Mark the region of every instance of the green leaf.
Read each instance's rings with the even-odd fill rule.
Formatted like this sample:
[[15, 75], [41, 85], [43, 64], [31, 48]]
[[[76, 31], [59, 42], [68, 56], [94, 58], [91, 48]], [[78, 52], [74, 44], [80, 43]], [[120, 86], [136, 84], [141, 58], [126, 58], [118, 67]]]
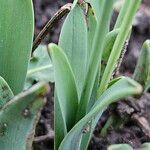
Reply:
[[117, 101], [122, 98], [127, 96], [141, 94], [142, 92], [142, 87], [138, 83], [133, 80], [128, 78], [123, 77], [107, 89], [98, 99], [93, 107], [90, 112], [77, 123], [66, 136], [62, 142], [59, 148], [59, 150], [75, 150], [79, 149], [80, 145], [80, 141], [83, 135], [84, 134], [88, 134], [88, 131], [89, 133], [91, 129], [90, 127], [91, 121], [96, 118], [94, 117], [97, 115], [101, 112], [102, 113], [106, 107], [112, 103]]
[[15, 96], [14, 95], [6, 81], [1, 77], [0, 78], [0, 109], [11, 99]]
[[64, 138], [67, 133], [67, 129], [66, 125], [65, 118], [62, 113], [60, 104], [58, 98], [56, 91], [55, 89], [54, 96], [54, 112], [55, 110], [54, 117], [54, 125], [55, 129], [53, 130], [55, 130], [54, 145], [54, 150], [58, 150], [60, 144]]
[[96, 19], [96, 18], [91, 7], [88, 8], [87, 19], [86, 18], [87, 22], [88, 34], [88, 55], [87, 53], [88, 57], [87, 56], [88, 60], [90, 59], [92, 52], [92, 46], [94, 37], [97, 24]]
[[130, 145], [126, 144], [115, 144], [110, 146], [109, 145], [108, 150], [133, 150], [133, 149]]
[[50, 44], [49, 47], [49, 49], [54, 67], [54, 71], [55, 85], [57, 95], [60, 107], [61, 107], [61, 111], [66, 123], [68, 132], [71, 129], [75, 122], [76, 114], [78, 107], [78, 97], [77, 90], [76, 86], [73, 72], [69, 62], [66, 56], [61, 48], [54, 44]]
[[28, 63], [32, 46], [33, 34], [33, 22], [34, 24], [33, 15], [32, 0], [0, 0], [1, 9], [0, 10], [0, 66], [1, 64], [0, 71], [0, 76], [2, 76], [7, 82], [11, 88], [14, 93], [15, 94], [20, 93], [18, 92], [22, 91], [26, 76]]
[[140, 150], [149, 150], [150, 148], [150, 143], [146, 143], [142, 144], [142, 146], [140, 148]]
[[116, 39], [112, 50], [110, 56], [105, 70], [100, 84], [99, 91], [99, 95], [103, 93], [107, 88], [111, 78], [116, 65], [121, 53], [123, 47], [125, 43], [125, 42], [130, 34], [131, 30], [132, 22], [136, 12], [141, 2], [141, 0], [133, 0], [128, 4], [130, 4], [125, 14], [125, 18], [124, 16], [122, 23], [120, 27], [120, 31]]
[[47, 50], [47, 46], [41, 45], [34, 51], [34, 52], [31, 58], [28, 68], [26, 80], [25, 85], [25, 89], [26, 89], [32, 86], [35, 81], [37, 82], [41, 81], [54, 82], [54, 72], [51, 60], [50, 60]]
[[[117, 9], [119, 9], [117, 8], [121, 6], [120, 5], [122, 5], [121, 10], [118, 16], [115, 24], [114, 29], [119, 28], [120, 28], [122, 23], [127, 11], [128, 11], [128, 8], [131, 4], [131, 0], [118, 0], [120, 1], [116, 2], [114, 7]], [[120, 3], [119, 4], [119, 6], [117, 6], [118, 4], [116, 3]]]
[[26, 150], [26, 149], [30, 150], [32, 145], [32, 143], [34, 136], [34, 129], [39, 117], [39, 113], [41, 109], [45, 103], [44, 96], [47, 92], [48, 85], [43, 83], [42, 83], [35, 86], [29, 90], [20, 94], [16, 96], [4, 106], [0, 112], [0, 149], [5, 150], [12, 150], [10, 149], [17, 150]]
[[150, 40], [146, 40], [148, 41], [145, 41], [142, 47], [140, 55], [138, 61], [136, 68], [134, 72], [133, 78], [141, 84], [142, 84], [145, 89], [148, 89], [146, 88], [150, 87], [150, 81], [149, 83], [150, 79]]
[[111, 53], [111, 51], [112, 49], [117, 36], [120, 30], [119, 29], [115, 29], [110, 32], [106, 34], [108, 35], [106, 35], [104, 45], [102, 57], [101, 72], [101, 74], [100, 81], [102, 77], [108, 61], [109, 57]]
[[[77, 120], [80, 120], [86, 113], [89, 101], [91, 97], [91, 96], [95, 81], [98, 72], [99, 66], [99, 64], [101, 60], [102, 53], [104, 42], [105, 37], [107, 32], [107, 26], [109, 23], [110, 14], [112, 13], [113, 0], [110, 0], [109, 3], [105, 1], [104, 7], [102, 15], [102, 17], [97, 24], [97, 25], [96, 29], [93, 43], [92, 48], [92, 52], [90, 60], [89, 59], [90, 64], [88, 68], [88, 72], [86, 78], [80, 101], [79, 108], [77, 116]], [[105, 11], [106, 10], [108, 11]]]
[[75, 76], [75, 80], [77, 84], [77, 87], [79, 95], [81, 95], [82, 90], [84, 81], [85, 81], [85, 77], [87, 70], [87, 27], [85, 17], [83, 11], [80, 7], [79, 5], [76, 5], [70, 12], [67, 17], [63, 25], [62, 30], [60, 36], [59, 42], [59, 46], [64, 50], [70, 63]]

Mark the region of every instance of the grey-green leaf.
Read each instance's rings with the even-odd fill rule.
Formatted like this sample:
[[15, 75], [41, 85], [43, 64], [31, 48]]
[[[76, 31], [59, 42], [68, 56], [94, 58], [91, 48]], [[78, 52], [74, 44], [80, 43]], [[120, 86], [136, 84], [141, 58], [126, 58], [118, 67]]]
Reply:
[[104, 45], [102, 57], [101, 72], [100, 81], [102, 77], [108, 61], [109, 57], [115, 41], [117, 36], [119, 32], [119, 29], [115, 29], [110, 32], [106, 34], [108, 35], [106, 35]]
[[149, 83], [150, 79], [150, 40], [146, 40], [148, 41], [145, 41], [141, 50], [141, 51], [138, 61], [133, 77], [134, 79], [143, 85], [145, 89], [149, 89], [147, 88], [150, 87], [150, 81]]
[[6, 81], [1, 77], [0, 78], [0, 109], [11, 99], [15, 96], [14, 95]]
[[47, 92], [48, 88], [48, 84], [42, 83], [35, 86], [29, 90], [20, 94], [16, 96], [10, 101], [6, 104], [0, 112], [0, 149], [5, 150], [27, 150], [25, 149], [31, 150], [32, 143], [34, 136], [34, 132], [35, 126], [39, 117], [39, 113], [41, 109], [45, 103], [44, 96]]
[[[80, 100], [79, 108], [77, 116], [77, 120], [80, 120], [86, 113], [89, 101], [91, 97], [92, 92], [94, 85], [97, 74], [100, 67], [100, 65], [102, 54], [105, 37], [108, 29], [107, 26], [109, 23], [110, 15], [112, 12], [113, 0], [110, 0], [109, 3], [105, 1], [104, 6], [103, 12], [102, 14], [102, 18], [98, 21], [95, 33], [94, 40], [93, 38], [92, 53], [89, 62], [88, 70], [87, 73], [86, 78]], [[105, 11], [106, 10], [108, 11]]]
[[88, 60], [90, 59], [92, 51], [92, 46], [94, 37], [97, 24], [95, 14], [94, 16], [93, 10], [90, 6], [88, 9], [87, 17], [87, 21], [88, 35], [88, 55], [87, 53], [88, 57], [87, 56]]
[[108, 150], [133, 150], [133, 149], [130, 145], [126, 144], [114, 144], [116, 145], [112, 145], [108, 147]]
[[51, 60], [50, 60], [47, 49], [47, 46], [43, 45], [40, 45], [33, 53], [33, 54], [30, 61], [28, 69], [27, 74], [25, 85], [25, 89], [26, 89], [32, 86], [34, 82], [44, 81], [49, 82], [54, 82], [54, 72]]
[[61, 107], [62, 114], [65, 120], [67, 127], [68, 132], [71, 129], [75, 122], [76, 114], [78, 107], [78, 97], [76, 85], [74, 75], [72, 69], [68, 60], [65, 54], [61, 48], [54, 44], [50, 44], [49, 47], [49, 49], [52, 60], [54, 66], [54, 70], [55, 86], [58, 99], [60, 107]]
[[86, 133], [86, 132], [90, 132], [90, 124], [91, 122], [95, 117], [97, 115], [101, 112], [102, 113], [107, 106], [112, 103], [117, 101], [122, 98], [127, 96], [141, 94], [142, 92], [142, 87], [138, 83], [133, 80], [128, 78], [123, 77], [115, 83], [106, 90], [98, 99], [93, 107], [90, 112], [77, 123], [71, 130], [64, 139], [61, 144], [59, 148], [59, 150], [78, 150], [80, 146], [80, 141], [82, 137], [82, 135]]
[[24, 84], [27, 71], [27, 68], [29, 60], [32, 47], [34, 24], [33, 13], [32, 0], [0, 0], [0, 7], [1, 5], [0, 14], [0, 66], [1, 64], [0, 71], [0, 76], [2, 76], [7, 82], [15, 95], [22, 91]]
[[59, 46], [63, 49], [70, 63], [75, 76], [75, 80], [77, 84], [77, 87], [79, 95], [81, 95], [82, 90], [84, 81], [85, 81], [85, 77], [87, 70], [87, 27], [85, 18], [84, 13], [80, 6], [77, 3], [74, 8], [71, 10], [66, 19], [63, 25], [62, 30], [60, 36], [59, 42]]
[[140, 148], [140, 150], [149, 150], [150, 148], [150, 143], [147, 142], [147, 143], [142, 144]]

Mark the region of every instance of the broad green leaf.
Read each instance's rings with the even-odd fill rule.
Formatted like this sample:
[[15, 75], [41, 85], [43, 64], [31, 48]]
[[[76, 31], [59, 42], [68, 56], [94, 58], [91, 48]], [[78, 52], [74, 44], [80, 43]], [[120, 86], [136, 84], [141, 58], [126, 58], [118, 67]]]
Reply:
[[50, 82], [54, 82], [54, 74], [52, 63], [49, 57], [47, 50], [47, 46], [41, 45], [34, 51], [29, 64], [27, 73], [25, 85], [25, 89], [27, 89], [27, 88], [32, 86], [34, 82], [45, 81]]
[[63, 25], [62, 30], [60, 36], [59, 42], [59, 46], [63, 49], [71, 65], [73, 72], [75, 76], [75, 80], [77, 84], [77, 87], [79, 95], [81, 95], [82, 90], [84, 81], [85, 81], [85, 77], [87, 70], [87, 27], [85, 17], [83, 11], [78, 4], [70, 11]]
[[14, 94], [16, 94], [22, 91], [24, 84], [27, 71], [27, 68], [30, 55], [32, 46], [33, 34], [33, 22], [34, 24], [33, 15], [32, 0], [0, 0], [1, 9], [0, 10], [0, 66], [0, 76], [2, 76], [6, 81], [8, 83]]
[[150, 143], [145, 143], [141, 145], [140, 150], [149, 150], [150, 148]]
[[[106, 107], [112, 103], [117, 101], [122, 98], [127, 96], [141, 94], [142, 92], [142, 87], [138, 83], [133, 80], [128, 78], [123, 77], [107, 89], [98, 99], [93, 107], [90, 112], [77, 123], [66, 136], [62, 142], [59, 148], [59, 150], [78, 150], [80, 146], [80, 141], [83, 135], [84, 134], [88, 134], [89, 131], [90, 133], [91, 128], [90, 127], [91, 122], [95, 117], [97, 115], [101, 112], [102, 113]], [[85, 132], [86, 130], [87, 132]]]
[[54, 44], [50, 44], [49, 47], [49, 49], [54, 67], [54, 73], [55, 83], [55, 87], [58, 99], [63, 118], [64, 118], [67, 126], [67, 130], [69, 131], [75, 123], [76, 114], [78, 107], [78, 98], [77, 89], [76, 87], [74, 75], [71, 67], [66, 55], [65, 54], [61, 48]]
[[133, 150], [133, 149], [130, 145], [126, 144], [115, 144], [110, 146], [109, 145], [108, 150]]
[[133, 78], [141, 84], [142, 84], [145, 89], [147, 89], [148, 85], [149, 87], [150, 85], [147, 84], [150, 84], [149, 82], [150, 78], [150, 40], [146, 40], [148, 41], [145, 41], [142, 47], [140, 55], [138, 61], [133, 77]]
[[[97, 25], [93, 42], [92, 48], [92, 52], [90, 60], [89, 59], [90, 64], [88, 68], [88, 72], [86, 78], [80, 101], [79, 108], [77, 116], [77, 120], [80, 120], [86, 113], [89, 101], [91, 97], [91, 96], [95, 81], [99, 68], [100, 65], [99, 64], [101, 60], [102, 53], [104, 42], [105, 37], [107, 32], [107, 25], [109, 24], [109, 20], [111, 12], [112, 12], [113, 0], [110, 0], [109, 3], [106, 0], [105, 2], [103, 11], [102, 16], [102, 18], [98, 21]], [[108, 11], [105, 11], [106, 10]]]
[[5, 150], [31, 150], [33, 138], [34, 138], [34, 132], [35, 126], [38, 120], [40, 111], [43, 106], [45, 103], [44, 96], [47, 92], [48, 85], [43, 83], [35, 86], [29, 90], [20, 94], [16, 96], [4, 106], [0, 112], [0, 149]]
[[5, 80], [1, 77], [0, 78], [0, 109], [11, 99], [14, 97], [14, 96], [9, 86]]

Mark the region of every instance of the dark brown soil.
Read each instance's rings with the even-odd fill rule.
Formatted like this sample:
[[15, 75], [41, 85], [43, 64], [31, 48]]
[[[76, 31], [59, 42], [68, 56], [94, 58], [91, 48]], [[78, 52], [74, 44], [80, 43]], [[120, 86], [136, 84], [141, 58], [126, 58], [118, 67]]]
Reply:
[[[108, 108], [99, 122], [97, 126], [92, 139], [89, 146], [89, 150], [106, 150], [109, 145], [116, 143], [127, 143], [131, 145], [135, 148], [139, 147], [143, 142], [150, 142], [150, 99], [150, 93], [146, 93], [140, 98], [138, 100], [135, 104], [135, 99], [132, 98], [128, 100], [114, 104]], [[129, 76], [131, 76], [134, 70], [142, 43], [147, 39], [150, 38], [150, 0], [145, 0], [138, 12], [134, 21], [134, 26], [133, 30], [127, 51], [124, 58], [121, 66], [120, 73]], [[40, 120], [37, 126], [36, 133], [36, 137], [33, 146], [35, 150], [49, 150], [53, 149], [53, 139], [54, 135], [53, 128], [53, 86], [51, 83], [51, 93], [48, 97], [47, 103], [42, 112]], [[34, 0], [35, 16], [35, 35], [36, 37], [45, 24], [61, 6], [73, 0]], [[111, 126], [108, 131], [106, 136], [100, 136], [101, 129], [104, 125], [108, 118], [113, 112], [120, 120], [128, 119], [124, 125], [121, 124], [117, 129]], [[44, 40], [43, 43], [46, 44], [52, 42], [57, 43], [62, 22], [61, 20], [50, 32]], [[114, 20], [116, 15], [114, 14]]]

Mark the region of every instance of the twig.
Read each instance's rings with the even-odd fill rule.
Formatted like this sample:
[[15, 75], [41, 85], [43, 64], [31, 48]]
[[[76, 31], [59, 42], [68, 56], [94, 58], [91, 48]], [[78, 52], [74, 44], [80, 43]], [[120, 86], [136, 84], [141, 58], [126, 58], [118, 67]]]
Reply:
[[44, 27], [41, 32], [40, 32], [36, 38], [33, 43], [33, 47], [32, 49], [33, 51], [38, 47], [41, 42], [46, 36], [48, 33], [57, 22], [68, 13], [70, 12], [72, 4], [70, 3], [69, 3], [65, 5], [60, 8], [48, 22]]

